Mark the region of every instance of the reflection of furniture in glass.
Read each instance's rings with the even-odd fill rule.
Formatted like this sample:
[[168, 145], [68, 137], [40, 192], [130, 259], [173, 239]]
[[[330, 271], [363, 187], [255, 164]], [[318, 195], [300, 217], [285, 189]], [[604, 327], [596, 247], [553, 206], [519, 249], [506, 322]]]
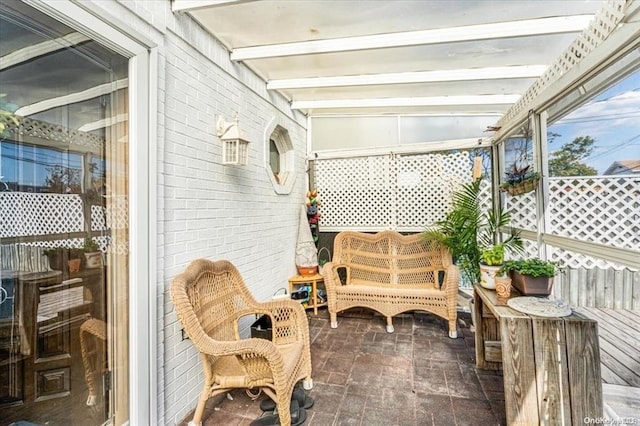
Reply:
[[309, 275], [310, 276], [298, 275], [289, 278], [289, 289], [290, 295], [301, 286], [309, 285], [311, 288], [311, 294], [309, 298], [309, 301], [304, 308], [314, 308], [314, 314], [317, 315], [318, 311], [318, 307], [327, 306], [326, 302], [320, 302], [318, 298], [318, 283], [323, 284], [323, 276], [319, 274]]
[[[200, 352], [205, 381], [192, 422], [200, 425], [207, 399], [235, 388], [261, 388], [272, 400], [277, 402], [280, 424], [291, 424], [290, 401], [295, 383], [304, 379], [306, 387], [312, 387], [309, 331], [306, 313], [299, 303], [288, 299], [284, 299], [261, 303], [257, 302], [248, 290], [239, 272], [230, 262], [199, 259], [191, 263], [184, 272], [176, 277], [171, 284], [171, 298], [179, 319], [192, 342]], [[238, 328], [241, 318], [257, 314], [270, 315], [272, 322], [272, 340], [254, 338], [241, 340]]]
[[87, 406], [95, 406], [97, 393], [95, 378], [97, 374], [102, 374], [106, 368], [106, 361], [104, 355], [104, 345], [106, 341], [106, 323], [98, 319], [92, 318], [85, 321], [80, 328], [80, 341], [83, 365], [85, 370], [85, 378], [87, 385], [88, 391]]
[[11, 309], [3, 307], [0, 322], [0, 382], [11, 383], [8, 387], [0, 387], [0, 404], [40, 401], [70, 395], [72, 391], [72, 372], [83, 370], [73, 367], [81, 363], [79, 339], [79, 328], [81, 323], [91, 317], [104, 318], [104, 291], [103, 268], [84, 271], [68, 276], [59, 271], [37, 272], [1, 271], [3, 287], [11, 281], [13, 292], [13, 305]]
[[564, 317], [545, 317], [530, 315], [516, 311], [506, 305], [507, 301], [498, 298], [496, 292], [474, 285], [474, 314], [476, 358], [476, 367], [480, 369], [503, 370], [507, 424], [580, 424], [585, 419], [600, 419], [603, 415], [601, 374], [598, 334], [598, 323], [575, 313]]

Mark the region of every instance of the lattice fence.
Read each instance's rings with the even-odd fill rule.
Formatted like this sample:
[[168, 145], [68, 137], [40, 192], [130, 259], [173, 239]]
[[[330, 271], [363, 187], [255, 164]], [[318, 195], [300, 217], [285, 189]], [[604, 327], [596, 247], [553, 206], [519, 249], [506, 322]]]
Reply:
[[601, 177], [557, 178], [549, 178], [550, 204], [550, 228], [546, 231], [556, 235], [574, 238], [579, 240], [600, 243], [640, 251], [640, 176], [605, 176]]
[[[463, 183], [471, 179], [471, 161], [467, 152], [449, 154], [397, 155], [374, 156], [345, 159], [325, 159], [315, 161], [315, 181], [322, 200], [322, 215], [320, 221], [321, 230], [330, 231], [353, 230], [372, 231], [387, 229], [411, 232], [421, 231], [438, 220], [443, 219], [450, 206], [451, 200], [451, 193]], [[486, 194], [491, 193], [487, 187]]]
[[[67, 233], [84, 232], [84, 215], [83, 202], [79, 194], [64, 194], [9, 192], [0, 192], [0, 238], [6, 238], [17, 237], [63, 235]], [[121, 229], [128, 229], [128, 201], [126, 197], [111, 197], [107, 208], [96, 205], [91, 205], [91, 231], [96, 232]], [[59, 247], [78, 248], [83, 246], [84, 242], [83, 238], [62, 238], [54, 240], [45, 239], [37, 242], [29, 242], [22, 244], [46, 248]], [[117, 247], [110, 247], [110, 238], [106, 235], [94, 237], [102, 251], [106, 252], [108, 248], [119, 254], [125, 254], [128, 250], [125, 241]]]
[[[385, 228], [408, 232], [419, 232], [444, 217], [450, 207], [451, 193], [462, 183], [471, 180], [471, 160], [466, 152], [448, 154], [429, 154], [398, 156], [391, 155], [348, 159], [315, 160], [315, 182], [323, 202], [320, 229], [326, 232], [336, 232], [347, 230], [377, 231]], [[640, 251], [640, 178], [636, 176], [601, 176], [597, 177], [565, 178], [561, 177], [549, 178], [549, 214], [550, 226], [546, 233]], [[536, 232], [536, 193], [532, 192], [515, 197], [506, 196], [506, 209], [512, 214], [512, 226]], [[550, 247], [549, 256], [569, 267], [578, 268], [618, 268], [622, 266], [591, 257]], [[488, 209], [491, 205], [491, 189], [486, 181], [482, 189], [481, 204]], [[537, 256], [538, 252], [535, 240], [525, 244], [527, 256]]]
[[539, 95], [568, 71], [574, 67], [605, 40], [617, 27], [624, 18], [630, 2], [623, 0], [610, 0], [595, 17], [588, 27], [558, 58], [554, 63], [549, 66], [545, 72], [523, 95], [517, 103], [513, 105], [499, 121], [497, 125], [501, 127], [507, 127], [521, 112], [530, 110]]

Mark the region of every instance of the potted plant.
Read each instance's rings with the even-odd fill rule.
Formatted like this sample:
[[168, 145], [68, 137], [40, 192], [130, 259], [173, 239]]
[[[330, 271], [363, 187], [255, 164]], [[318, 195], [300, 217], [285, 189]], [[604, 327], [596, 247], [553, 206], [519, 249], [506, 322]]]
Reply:
[[537, 189], [540, 177], [540, 173], [532, 170], [529, 165], [522, 167], [518, 167], [515, 163], [510, 170], [506, 172], [504, 182], [500, 185], [500, 189], [508, 193], [513, 196], [520, 195]]
[[[447, 214], [444, 220], [436, 222], [434, 226], [426, 229], [423, 233], [424, 239], [434, 239], [438, 241], [449, 249], [455, 262], [459, 266], [463, 279], [469, 284], [481, 282], [480, 266], [482, 259], [482, 252], [491, 250], [491, 246], [498, 245], [497, 234], [499, 229], [507, 226], [510, 221], [510, 215], [499, 208], [485, 211], [481, 208], [479, 199], [482, 177], [473, 181], [463, 184], [459, 190], [452, 194], [452, 208]], [[517, 231], [513, 229], [511, 235], [505, 240], [500, 243], [502, 250], [510, 250], [517, 251], [521, 250], [522, 242]]]
[[82, 249], [61, 247], [55, 247], [44, 250], [43, 254], [47, 256], [50, 268], [53, 270], [63, 271], [66, 267], [72, 273], [78, 272], [80, 269], [82, 257]]
[[557, 262], [551, 261], [545, 261], [538, 258], [531, 258], [527, 259], [506, 261], [500, 271], [510, 274], [513, 286], [519, 290], [522, 295], [550, 295], [554, 277], [560, 270]]
[[492, 245], [481, 250], [480, 277], [480, 283], [484, 288], [495, 289], [496, 287], [496, 282], [495, 280], [496, 276], [500, 270], [504, 261], [504, 246], [501, 242], [500, 244]]
[[87, 237], [84, 242], [83, 250], [85, 259], [85, 268], [98, 268], [102, 266], [102, 253], [97, 242], [91, 238]]

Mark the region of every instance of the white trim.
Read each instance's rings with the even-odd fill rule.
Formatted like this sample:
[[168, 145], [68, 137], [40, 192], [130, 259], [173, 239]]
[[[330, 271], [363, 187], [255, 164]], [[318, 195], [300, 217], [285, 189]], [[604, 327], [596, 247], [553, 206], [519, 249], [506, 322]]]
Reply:
[[456, 149], [469, 149], [492, 146], [492, 138], [469, 138], [454, 140], [429, 142], [381, 147], [372, 147], [352, 149], [312, 151], [309, 158], [315, 160], [325, 159], [348, 158], [374, 156], [394, 154], [420, 154], [438, 151]]
[[80, 131], [85, 132], [90, 132], [99, 129], [107, 127], [120, 123], [124, 122], [128, 120], [128, 116], [127, 112], [122, 114], [119, 114], [114, 117], [110, 117], [95, 121], [87, 123], [83, 125], [76, 130]]
[[485, 68], [429, 71], [417, 72], [384, 73], [380, 74], [358, 75], [323, 77], [300, 78], [271, 80], [267, 82], [267, 89], [272, 90], [330, 87], [337, 87], [371, 85], [392, 84], [422, 83], [456, 81], [505, 79], [518, 78], [538, 78], [547, 70], [547, 65], [527, 65], [521, 66], [489, 67]]
[[172, 0], [171, 8], [173, 12], [182, 11], [187, 11], [194, 10], [211, 7], [223, 6], [235, 3], [242, 3], [250, 0]]
[[4, 56], [0, 57], [0, 71], [10, 67], [46, 54], [50, 53], [90, 40], [90, 38], [83, 34], [76, 32], [72, 32], [62, 37], [22, 48], [12, 52]]
[[[597, 243], [578, 240], [574, 238], [548, 234], [540, 234], [542, 244], [548, 244], [554, 247], [582, 254], [596, 258], [627, 266], [636, 269], [640, 269], [640, 257], [637, 250], [622, 248], [618, 248]], [[532, 241], [536, 241], [538, 237], [537, 231], [524, 230], [520, 228], [514, 228], [519, 230], [523, 239]]]
[[512, 95], [490, 95], [468, 96], [447, 96], [425, 97], [393, 98], [378, 98], [322, 100], [295, 101], [291, 102], [291, 109], [314, 109], [337, 108], [358, 108], [381, 107], [439, 106], [464, 105], [510, 105], [515, 103], [521, 96], [513, 93]]
[[549, 34], [573, 32], [581, 32], [589, 23], [595, 15], [576, 15], [574, 16], [556, 17], [465, 26], [437, 29], [339, 38], [237, 48], [232, 51], [230, 60], [237, 61], [276, 57], [348, 51], [446, 43]]
[[128, 79], [125, 78], [114, 82], [106, 83], [78, 92], [72, 93], [62, 96], [48, 99], [24, 106], [15, 111], [15, 114], [21, 116], [27, 116], [39, 113], [50, 109], [83, 101], [95, 98], [128, 87]]

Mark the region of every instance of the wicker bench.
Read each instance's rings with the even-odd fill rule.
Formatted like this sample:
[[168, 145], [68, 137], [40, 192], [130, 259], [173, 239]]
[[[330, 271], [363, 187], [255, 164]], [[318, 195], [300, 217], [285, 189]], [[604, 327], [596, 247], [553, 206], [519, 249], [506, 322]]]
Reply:
[[408, 311], [423, 310], [439, 316], [448, 321], [449, 337], [456, 338], [457, 300], [459, 273], [458, 268], [453, 263], [449, 251], [434, 241], [425, 241], [420, 234], [416, 234], [405, 236], [393, 231], [385, 231], [374, 234], [346, 231], [338, 234], [335, 239], [332, 261], [325, 264], [322, 270], [328, 298], [328, 309], [331, 316], [331, 328], [337, 328], [337, 313], [353, 307], [363, 307], [373, 309], [387, 318], [387, 332], [394, 332], [392, 316]]

